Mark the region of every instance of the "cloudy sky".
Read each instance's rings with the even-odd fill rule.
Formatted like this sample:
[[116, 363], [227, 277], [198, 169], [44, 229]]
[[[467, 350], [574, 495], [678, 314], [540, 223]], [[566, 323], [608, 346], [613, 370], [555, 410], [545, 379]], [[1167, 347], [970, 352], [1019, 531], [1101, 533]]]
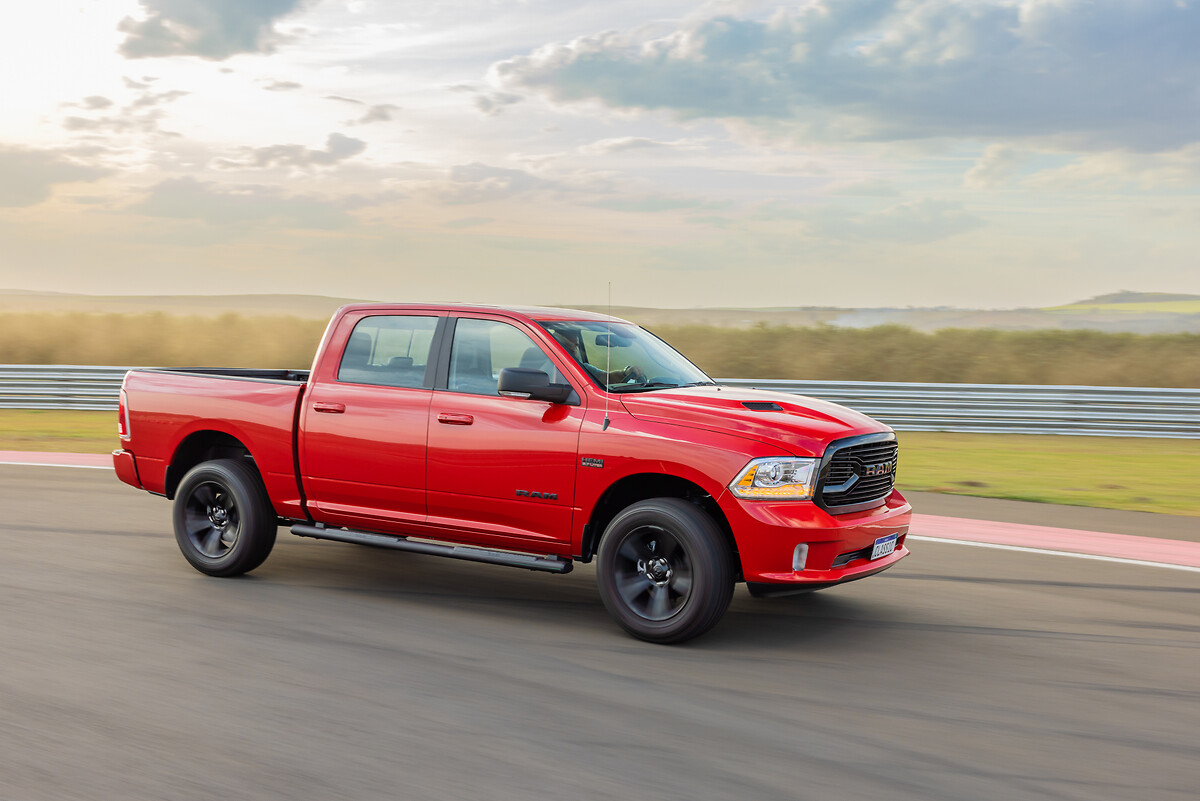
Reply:
[[1200, 8], [1198, 0], [814, 0], [807, 2], [589, 0], [37, 0], [0, 10], [0, 287], [123, 294], [291, 292], [382, 298], [602, 304], [609, 281], [617, 304], [663, 306], [1042, 306], [1122, 289], [1200, 293]]

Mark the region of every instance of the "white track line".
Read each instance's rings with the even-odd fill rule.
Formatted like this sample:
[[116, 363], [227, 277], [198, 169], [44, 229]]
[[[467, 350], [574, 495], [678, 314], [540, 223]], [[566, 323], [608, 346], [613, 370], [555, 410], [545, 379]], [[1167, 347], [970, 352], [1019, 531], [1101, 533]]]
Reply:
[[112, 466], [106, 465], [91, 465], [69, 464], [46, 462], [28, 462], [6, 461], [0, 461], [0, 465], [53, 467], [62, 468], [75, 468], [90, 469], [113, 470]]
[[1193, 572], [1200, 572], [1200, 567], [1191, 566], [1107, 556], [1038, 548], [934, 537], [909, 534], [906, 539], [940, 543], [972, 546], [1028, 553], [1062, 556], [1124, 564], [1165, 568]]

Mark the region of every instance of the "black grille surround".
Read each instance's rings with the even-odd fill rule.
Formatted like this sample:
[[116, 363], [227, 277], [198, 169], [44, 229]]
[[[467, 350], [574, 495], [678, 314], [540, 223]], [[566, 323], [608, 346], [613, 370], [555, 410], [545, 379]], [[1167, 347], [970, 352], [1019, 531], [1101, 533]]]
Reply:
[[[897, 436], [891, 431], [836, 440], [828, 446], [821, 461], [814, 499], [817, 505], [831, 514], [843, 514], [871, 509], [882, 505], [893, 490], [898, 456]], [[867, 475], [873, 467], [875, 475]]]

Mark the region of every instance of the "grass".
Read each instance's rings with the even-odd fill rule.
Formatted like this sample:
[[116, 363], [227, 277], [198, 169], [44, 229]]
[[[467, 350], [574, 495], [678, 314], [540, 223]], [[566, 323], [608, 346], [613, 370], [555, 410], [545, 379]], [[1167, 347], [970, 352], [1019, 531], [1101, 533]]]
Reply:
[[[901, 460], [898, 478], [900, 489], [1184, 515], [1200, 516], [1200, 440], [1186, 440], [900, 432]], [[118, 446], [114, 412], [87, 412], [0, 410], [0, 450], [105, 453]]]
[[[1089, 330], [1044, 330], [945, 329], [928, 334], [894, 324], [858, 330], [824, 325], [801, 327], [759, 325], [748, 329], [721, 328], [709, 325], [665, 326], [655, 331], [715, 377], [921, 382], [1186, 387], [1200, 387], [1200, 333], [1148, 335], [1103, 333]], [[325, 321], [288, 317], [225, 315], [214, 317], [151, 314], [0, 313], [0, 363], [153, 366], [308, 368], [325, 326]]]
[[1054, 436], [958, 434], [931, 432], [900, 432], [901, 458], [897, 484], [902, 489], [1192, 516], [1200, 516], [1200, 440]]
[[15, 450], [53, 452], [106, 453], [119, 447], [116, 412], [88, 411], [49, 411], [0, 409], [0, 450]]

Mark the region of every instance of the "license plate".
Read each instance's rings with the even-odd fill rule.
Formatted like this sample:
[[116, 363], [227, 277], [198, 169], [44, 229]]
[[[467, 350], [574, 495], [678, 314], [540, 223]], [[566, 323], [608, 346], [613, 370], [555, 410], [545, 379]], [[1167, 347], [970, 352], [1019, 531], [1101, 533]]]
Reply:
[[870, 559], [874, 560], [892, 554], [896, 547], [898, 536], [897, 534], [892, 534], [875, 540]]

